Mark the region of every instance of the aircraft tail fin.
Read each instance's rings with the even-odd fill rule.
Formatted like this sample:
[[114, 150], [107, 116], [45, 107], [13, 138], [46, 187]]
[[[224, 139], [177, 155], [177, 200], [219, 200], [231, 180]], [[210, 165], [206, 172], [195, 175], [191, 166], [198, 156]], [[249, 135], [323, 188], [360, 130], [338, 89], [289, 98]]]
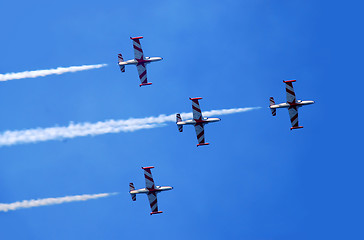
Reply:
[[[180, 114], [176, 114], [176, 123], [183, 121], [182, 120], [181, 115]], [[183, 125], [179, 125], [177, 124], [179, 132], [183, 132]]]
[[[270, 106], [275, 105], [275, 102], [273, 97], [270, 97]], [[271, 108], [272, 116], [276, 116], [276, 109], [275, 108]]]
[[118, 54], [118, 61], [121, 72], [125, 72], [125, 65], [120, 65], [121, 62], [124, 62], [124, 60], [122, 56], [122, 54]]
[[[131, 183], [129, 185], [130, 192], [131, 191], [135, 190], [134, 185], [135, 184]], [[136, 194], [129, 193], [131, 194], [132, 201], [136, 201]]]

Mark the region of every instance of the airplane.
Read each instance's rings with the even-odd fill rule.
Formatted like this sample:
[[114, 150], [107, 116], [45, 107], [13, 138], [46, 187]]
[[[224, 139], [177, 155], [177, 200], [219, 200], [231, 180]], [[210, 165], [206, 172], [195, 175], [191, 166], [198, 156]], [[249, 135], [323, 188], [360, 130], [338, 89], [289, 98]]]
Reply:
[[122, 54], [118, 54], [118, 64], [120, 68], [121, 72], [125, 72], [125, 66], [128, 65], [136, 65], [139, 77], [141, 82], [140, 87], [143, 86], [150, 85], [153, 83], [147, 81], [147, 76], [146, 65], [152, 62], [159, 61], [160, 61], [164, 58], [160, 57], [144, 57], [143, 51], [139, 40], [143, 38], [142, 36], [138, 37], [130, 37], [130, 38], [133, 42], [134, 53], [135, 59], [124, 61]]
[[296, 100], [295, 92], [294, 91], [293, 86], [293, 82], [296, 82], [296, 80], [286, 80], [288, 81], [283, 81], [286, 85], [286, 92], [287, 102], [285, 103], [275, 104], [274, 98], [270, 96], [270, 104], [269, 109], [270, 107], [273, 116], [276, 116], [276, 109], [279, 108], [288, 108], [288, 110], [291, 122], [292, 127], [289, 129], [298, 129], [303, 128], [303, 126], [299, 126], [298, 119], [298, 108], [299, 108], [305, 105], [309, 105], [314, 103], [314, 101], [308, 101]]
[[134, 185], [133, 183], [130, 183], [129, 186], [130, 191], [129, 192], [131, 195], [132, 201], [136, 201], [136, 194], [140, 194], [143, 193], [147, 194], [150, 205], [152, 211], [150, 215], [162, 213], [162, 211], [158, 211], [157, 196], [157, 194], [163, 191], [172, 190], [173, 188], [174, 187], [166, 186], [155, 186], [155, 184], [152, 176], [151, 169], [155, 167], [151, 166], [149, 167], [141, 167], [144, 171], [145, 180], [146, 184], [146, 188], [139, 189], [135, 190]]
[[200, 97], [196, 97], [198, 98], [189, 98], [191, 101], [192, 99], [193, 118], [192, 120], [188, 120], [182, 121], [181, 115], [180, 114], [176, 114], [176, 122], [179, 132], [183, 132], [183, 125], [194, 125], [198, 141], [197, 147], [205, 145], [209, 145], [209, 143], [205, 143], [204, 130], [204, 125], [213, 122], [217, 122], [222, 120], [219, 118], [204, 118], [202, 115], [198, 100], [203, 99]]

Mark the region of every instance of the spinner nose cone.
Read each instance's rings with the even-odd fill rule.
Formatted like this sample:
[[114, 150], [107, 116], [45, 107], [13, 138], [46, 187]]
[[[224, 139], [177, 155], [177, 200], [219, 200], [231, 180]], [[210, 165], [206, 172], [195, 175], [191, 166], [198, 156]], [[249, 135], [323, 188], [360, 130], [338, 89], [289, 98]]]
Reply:
[[221, 121], [221, 118], [215, 118], [214, 117], [213, 122], [217, 122]]

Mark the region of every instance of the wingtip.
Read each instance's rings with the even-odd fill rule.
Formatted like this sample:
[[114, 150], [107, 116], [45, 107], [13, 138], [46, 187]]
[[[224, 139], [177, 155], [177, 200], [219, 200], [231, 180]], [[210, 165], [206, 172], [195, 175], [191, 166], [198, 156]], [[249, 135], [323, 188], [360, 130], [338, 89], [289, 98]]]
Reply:
[[155, 212], [151, 212], [150, 215], [159, 214], [164, 212], [161, 211], [157, 211]]
[[198, 100], [202, 99], [202, 97], [198, 97], [192, 98], [190, 96], [189, 100]]
[[284, 83], [295, 82], [297, 81], [295, 80], [283, 80]]
[[202, 146], [209, 145], [209, 143], [201, 143], [197, 144], [197, 147]]
[[142, 39], [143, 39], [143, 36], [138, 36], [140, 37], [130, 37], [131, 40]]
[[140, 167], [145, 170], [146, 169], [150, 169], [154, 168], [154, 166], [151, 166], [147, 167]]
[[150, 83], [143, 83], [139, 85], [140, 87], [150, 85], [152, 85], [151, 81]]

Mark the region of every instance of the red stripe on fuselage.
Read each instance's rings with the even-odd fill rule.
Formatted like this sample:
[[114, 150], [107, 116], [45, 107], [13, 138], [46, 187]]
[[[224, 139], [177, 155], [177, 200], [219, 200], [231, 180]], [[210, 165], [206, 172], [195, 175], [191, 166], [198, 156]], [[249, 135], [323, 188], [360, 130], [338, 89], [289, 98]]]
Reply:
[[137, 59], [136, 58], [137, 62], [137, 65], [143, 65], [145, 68], [145, 64], [149, 63], [150, 61], [151, 63], [151, 60]]
[[195, 125], [200, 125], [203, 126], [206, 122], [207, 124], [207, 121], [199, 119], [196, 119], [195, 122], [196, 122]]

